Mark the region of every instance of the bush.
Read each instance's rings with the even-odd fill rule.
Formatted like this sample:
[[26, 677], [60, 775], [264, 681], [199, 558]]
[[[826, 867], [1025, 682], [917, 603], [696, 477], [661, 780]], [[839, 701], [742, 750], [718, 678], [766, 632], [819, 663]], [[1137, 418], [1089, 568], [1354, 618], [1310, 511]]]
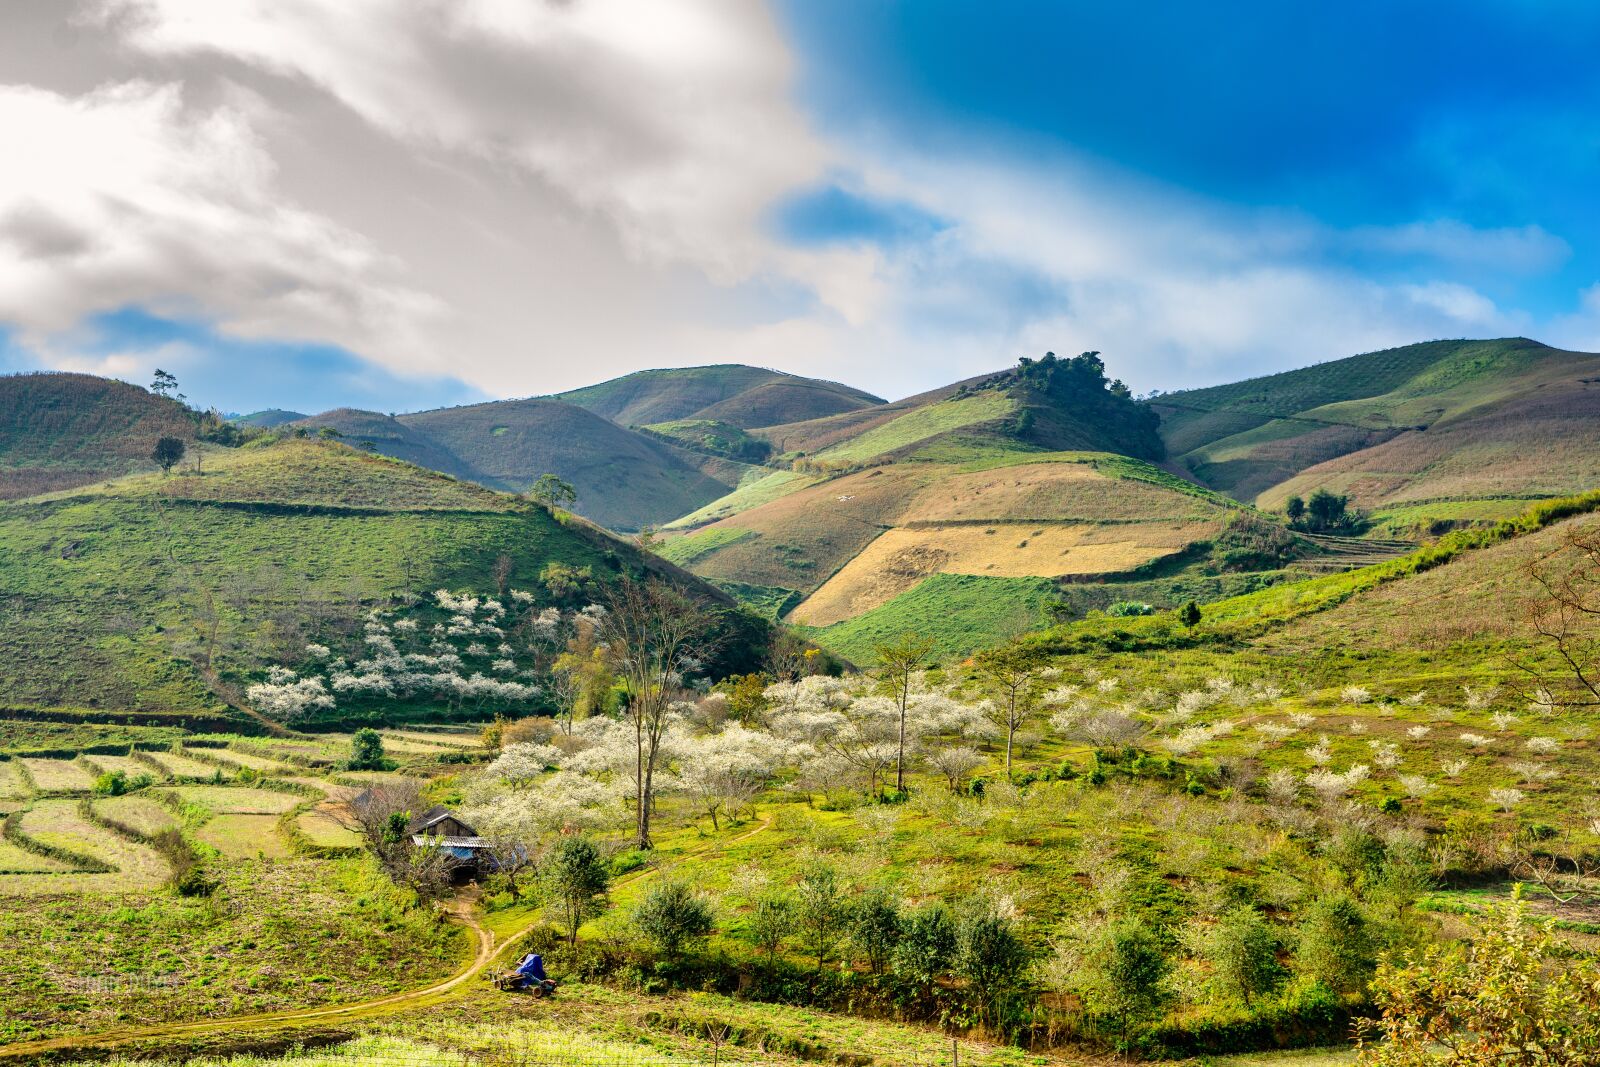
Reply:
[[377, 731], [369, 727], [365, 727], [356, 731], [352, 737], [351, 755], [346, 767], [351, 770], [380, 770], [391, 769], [395, 765], [385, 758], [382, 737]]
[[1104, 930], [1090, 945], [1085, 959], [1083, 1000], [1093, 1014], [1116, 1021], [1125, 1040], [1134, 1024], [1160, 1012], [1171, 997], [1166, 983], [1171, 965], [1156, 935], [1139, 920], [1126, 920]]
[[1271, 926], [1253, 906], [1240, 905], [1224, 913], [1206, 940], [1202, 955], [1211, 964], [1214, 985], [1226, 995], [1237, 997], [1248, 1006], [1254, 997], [1270, 994], [1281, 984], [1287, 974], [1277, 958], [1279, 940]]
[[677, 881], [660, 882], [648, 892], [633, 913], [633, 924], [640, 934], [669, 960], [677, 958], [688, 944], [708, 937], [714, 928], [714, 912], [709, 902], [685, 883]]
[[1372, 976], [1376, 963], [1376, 944], [1364, 915], [1354, 901], [1344, 896], [1323, 896], [1312, 902], [1301, 922], [1295, 964], [1301, 974], [1337, 993], [1361, 991]]
[[210, 896], [218, 886], [217, 881], [208, 876], [198, 854], [179, 830], [172, 829], [157, 833], [150, 838], [150, 843], [167, 864], [170, 872], [166, 883], [167, 887], [184, 897], [199, 897]]
[[852, 909], [849, 921], [849, 932], [852, 943], [867, 960], [873, 974], [882, 973], [892, 954], [901, 932], [901, 920], [899, 911], [892, 897], [882, 888], [873, 888], [863, 894]]
[[797, 928], [797, 902], [792, 894], [784, 891], [768, 891], [755, 900], [745, 927], [745, 935], [752, 944], [765, 955], [769, 964], [775, 960], [785, 938], [791, 935]]
[[119, 770], [100, 774], [93, 783], [93, 791], [96, 795], [105, 796], [122, 796], [128, 791], [129, 783], [125, 772]]

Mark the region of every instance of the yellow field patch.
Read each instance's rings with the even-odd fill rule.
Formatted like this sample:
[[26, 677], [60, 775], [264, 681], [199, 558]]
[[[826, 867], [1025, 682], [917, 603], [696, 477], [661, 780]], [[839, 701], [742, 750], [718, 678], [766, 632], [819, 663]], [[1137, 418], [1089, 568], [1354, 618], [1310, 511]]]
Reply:
[[209, 758], [238, 767], [246, 768], [268, 774], [273, 774], [290, 769], [289, 765], [282, 762], [231, 749], [207, 749], [206, 753]]
[[280, 814], [304, 802], [303, 798], [291, 794], [269, 790], [220, 786], [182, 786], [170, 790], [186, 802], [196, 804], [217, 814], [254, 814], [275, 815]]
[[99, 859], [116, 867], [117, 871], [105, 874], [71, 874], [11, 875], [0, 877], [0, 895], [81, 892], [124, 893], [149, 889], [161, 883], [168, 874], [166, 866], [152, 849], [129, 841], [117, 834], [87, 821], [77, 812], [78, 801], [71, 799], [39, 800], [21, 816], [19, 827], [25, 835], [40, 842]]
[[159, 803], [145, 796], [128, 795], [119, 797], [108, 797], [94, 801], [94, 809], [99, 815], [144, 834], [151, 835], [176, 827], [178, 823], [172, 812]]
[[15, 800], [24, 798], [32, 794], [19, 772], [15, 760], [0, 761], [0, 800]]
[[277, 831], [277, 816], [262, 814], [222, 814], [208, 821], [197, 833], [198, 838], [204, 843], [216, 848], [227, 858], [234, 859], [268, 858], [275, 859], [288, 857], [291, 853]]
[[58, 873], [69, 870], [66, 865], [52, 859], [30, 853], [6, 841], [0, 840], [0, 875]]
[[1135, 480], [1105, 476], [1087, 462], [1054, 461], [1011, 465], [1002, 468], [949, 473], [929, 482], [898, 518], [896, 525], [934, 521], [1043, 520], [1055, 523], [1114, 520], [1161, 521], [1200, 521], [1218, 512], [1214, 504]]
[[130, 779], [143, 775], [159, 777], [155, 769], [148, 764], [129, 756], [121, 755], [97, 755], [85, 755], [84, 760], [103, 773], [113, 773], [120, 771]]
[[359, 846], [362, 842], [361, 837], [341, 823], [337, 815], [323, 805], [319, 805], [318, 809], [297, 816], [297, 827], [312, 844], [323, 847], [345, 848]]
[[1181, 548], [1214, 532], [1214, 524], [1174, 522], [1107, 525], [1067, 525], [997, 524], [927, 525], [886, 531], [799, 606], [790, 618], [803, 625], [824, 626], [864, 613], [909, 590], [932, 574], [943, 573], [999, 577], [1050, 577], [1124, 571]]
[[[186, 756], [165, 752], [148, 754], [169, 776], [188, 778], [210, 778], [219, 771], [218, 767]], [[222, 770], [224, 777], [229, 776], [229, 771]]]
[[93, 785], [93, 778], [89, 771], [72, 761], [56, 759], [25, 758], [18, 760], [41, 791], [89, 791]]

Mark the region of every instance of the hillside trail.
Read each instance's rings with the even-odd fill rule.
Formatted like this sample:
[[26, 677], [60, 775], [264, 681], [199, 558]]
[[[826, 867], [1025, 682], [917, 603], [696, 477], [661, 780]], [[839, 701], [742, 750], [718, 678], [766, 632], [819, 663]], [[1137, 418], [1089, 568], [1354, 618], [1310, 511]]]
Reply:
[[[65, 1035], [0, 1046], [0, 1061], [89, 1049], [106, 1049], [130, 1043], [224, 1032], [243, 1034], [251, 1031], [322, 1022], [349, 1023], [379, 1018], [424, 1005], [432, 1005], [464, 992], [464, 986], [482, 974], [509, 948], [542, 922], [541, 912], [501, 940], [482, 925], [470, 899], [458, 898], [445, 908], [451, 919], [470, 928], [476, 941], [471, 961], [451, 976], [419, 988], [359, 1002], [101, 1031], [97, 1033]], [[715, 842], [678, 858], [679, 862], [747, 841], [771, 827], [772, 818], [769, 814], [752, 829], [725, 841]], [[634, 884], [658, 873], [660, 868], [651, 867], [616, 880], [613, 888]]]

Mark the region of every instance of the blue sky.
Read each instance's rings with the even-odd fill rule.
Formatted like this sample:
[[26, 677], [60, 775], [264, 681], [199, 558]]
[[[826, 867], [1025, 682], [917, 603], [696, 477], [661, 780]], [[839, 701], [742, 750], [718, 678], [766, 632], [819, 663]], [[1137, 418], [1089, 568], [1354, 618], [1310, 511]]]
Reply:
[[644, 367], [740, 361], [846, 381], [886, 396], [906, 395], [1047, 350], [1102, 350], [1112, 370], [1139, 390], [1209, 384], [1432, 337], [1526, 335], [1573, 348], [1600, 347], [1600, 7], [1572, 2], [1241, 4], [777, 0], [773, 4], [612, 0], [526, 6], [459, 0], [448, 27], [406, 6], [211, 0], [16, 0], [0, 42], [0, 130], [30, 147], [0, 177], [0, 368], [69, 367], [144, 381], [157, 364], [179, 372], [194, 400], [228, 409], [353, 405], [393, 411], [556, 391]]

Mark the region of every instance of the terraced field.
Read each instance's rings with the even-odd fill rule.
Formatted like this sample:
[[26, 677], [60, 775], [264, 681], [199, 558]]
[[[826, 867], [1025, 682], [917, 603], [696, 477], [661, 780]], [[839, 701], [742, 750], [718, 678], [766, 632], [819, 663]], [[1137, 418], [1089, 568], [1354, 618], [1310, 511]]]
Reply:
[[293, 854], [278, 832], [278, 816], [269, 814], [232, 813], [218, 815], [208, 821], [197, 831], [196, 836], [200, 841], [215, 848], [227, 859], [285, 859]]
[[158, 766], [166, 776], [176, 778], [209, 779], [220, 772], [227, 778], [228, 772], [213, 764], [208, 763], [183, 755], [167, 752], [142, 754]]
[[78, 791], [86, 792], [93, 787], [93, 777], [87, 769], [72, 760], [24, 758], [17, 761], [39, 790], [48, 792], [63, 791], [69, 792]]
[[48, 798], [36, 801], [19, 819], [18, 828], [22, 834], [44, 846], [58, 848], [98, 860], [115, 868], [111, 873], [78, 873], [50, 875], [48, 884], [40, 886], [37, 875], [0, 875], [0, 895], [32, 895], [42, 893], [90, 893], [117, 894], [142, 891], [159, 886], [168, 870], [155, 852], [85, 819], [79, 812], [76, 799]]
[[0, 761], [0, 801], [19, 799], [29, 796], [32, 792], [20, 769], [20, 764], [13, 760]]
[[239, 768], [245, 768], [267, 774], [276, 774], [295, 769], [291, 765], [278, 760], [270, 759], [234, 749], [207, 749], [203, 750], [208, 759]]
[[83, 760], [101, 773], [114, 773], [119, 771], [131, 779], [144, 775], [156, 776], [157, 772], [147, 763], [134, 757], [123, 755], [108, 755], [94, 754], [85, 756]]
[[303, 803], [303, 799], [292, 794], [270, 790], [240, 787], [190, 785], [174, 787], [168, 791], [187, 804], [192, 804], [218, 815], [238, 814], [279, 815]]
[[126, 796], [98, 798], [93, 803], [93, 811], [105, 818], [128, 827], [141, 834], [150, 835], [178, 827], [178, 820], [168, 808], [144, 795], [124, 795]]
[[336, 814], [325, 805], [319, 805], [317, 809], [300, 814], [296, 820], [296, 825], [312, 845], [325, 848], [346, 849], [359, 847], [362, 839], [342, 823]]

